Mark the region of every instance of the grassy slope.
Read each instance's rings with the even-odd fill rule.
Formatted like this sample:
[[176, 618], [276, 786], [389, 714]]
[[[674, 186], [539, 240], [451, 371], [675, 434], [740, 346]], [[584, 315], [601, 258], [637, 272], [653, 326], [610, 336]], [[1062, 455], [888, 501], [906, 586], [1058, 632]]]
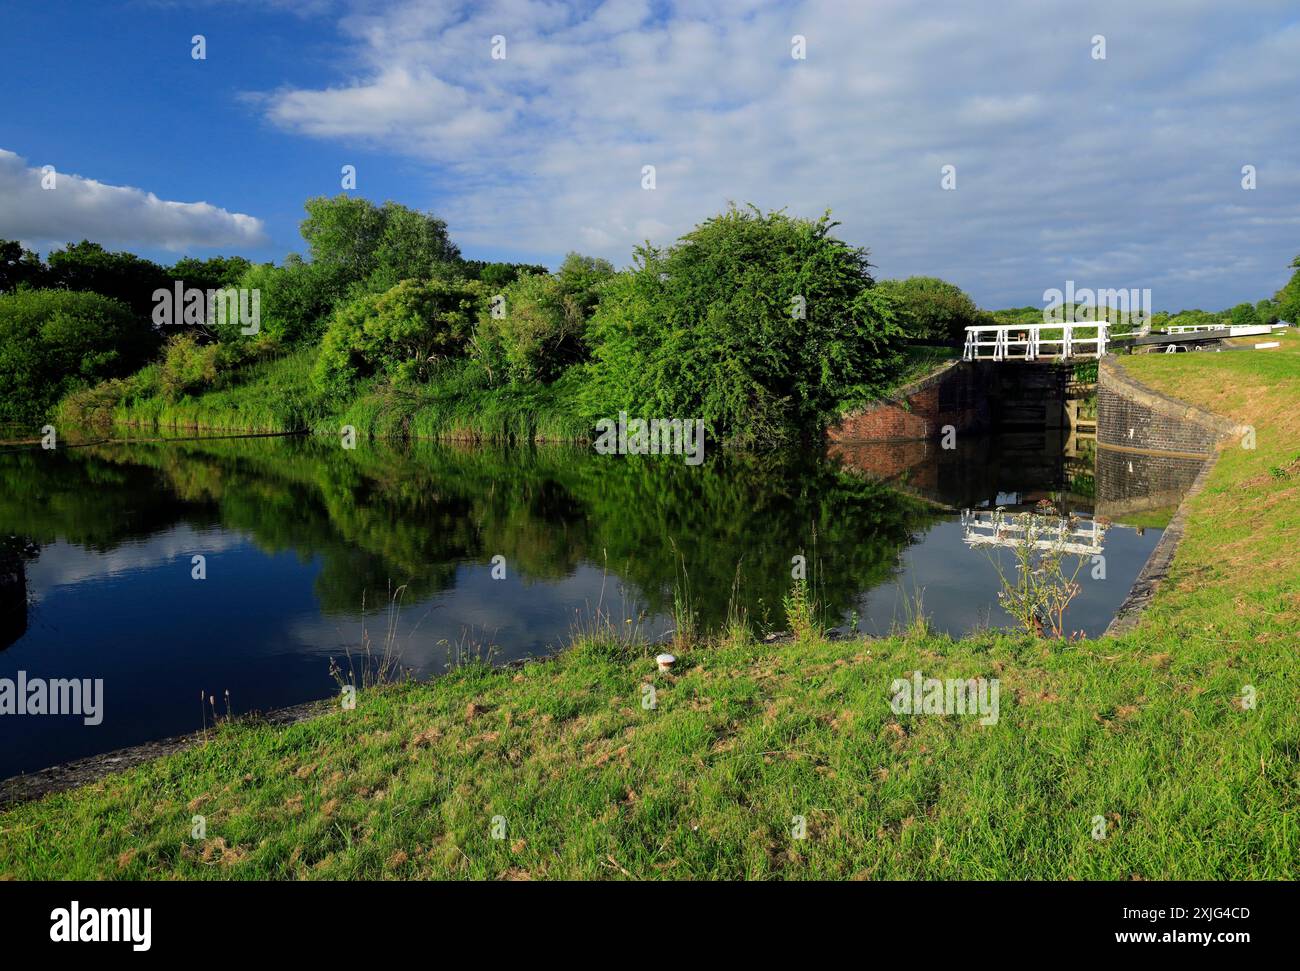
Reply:
[[198, 396], [186, 396], [175, 402], [169, 402], [159, 394], [120, 404], [113, 411], [114, 422], [150, 427], [257, 432], [283, 432], [299, 430], [324, 417], [312, 391], [310, 377], [315, 354], [313, 349], [301, 349], [275, 359], [248, 365], [224, 379], [219, 387]]
[[[1170, 577], [1137, 631], [1121, 639], [1061, 646], [990, 634], [955, 642], [936, 637], [772, 645], [720, 640], [683, 650], [679, 673], [656, 674], [650, 648], [582, 640], [560, 659], [514, 670], [467, 669], [436, 682], [363, 693], [357, 709], [285, 729], [227, 726], [210, 745], [0, 815], [0, 875], [19, 877], [789, 877], [1294, 878], [1300, 859], [1300, 713], [1294, 703], [1300, 604], [1297, 402], [1300, 398], [1300, 343], [1292, 335], [1281, 351], [1126, 360], [1138, 379], [1257, 426], [1257, 449], [1229, 449], [1200, 497]], [[996, 676], [1001, 682], [1001, 721], [983, 728], [973, 719], [893, 715], [888, 708], [889, 682], [915, 669], [936, 677]], [[193, 814], [207, 816], [207, 840], [190, 838]], [[789, 835], [794, 815], [807, 817], [807, 840]], [[657, 708], [640, 705], [646, 682], [657, 685]], [[507, 839], [491, 839], [492, 818], [505, 817]], [[1239, 705], [1244, 684], [1258, 691], [1257, 707]], [[1109, 820], [1106, 839], [1090, 838], [1097, 815]]]
[[[589, 440], [593, 430], [579, 401], [584, 375], [573, 369], [550, 384], [485, 389], [466, 382], [463, 374], [453, 369], [427, 385], [403, 392], [376, 383], [361, 386], [349, 401], [332, 407], [314, 391], [310, 375], [318, 349], [304, 346], [277, 358], [247, 365], [223, 374], [215, 388], [170, 402], [157, 391], [157, 378], [151, 378], [152, 393], [130, 400], [110, 402], [105, 416], [74, 407], [80, 395], [66, 397], [56, 411], [61, 423], [75, 425], [108, 418], [117, 424], [175, 430], [270, 432], [305, 431], [336, 436], [344, 425], [352, 425], [363, 436], [456, 440], [580, 442]], [[906, 348], [901, 369], [885, 395], [923, 377], [960, 355], [957, 349], [921, 346]], [[846, 403], [842, 410], [851, 410], [861, 403]]]
[[[115, 423], [153, 428], [257, 432], [311, 431], [336, 436], [344, 425], [353, 425], [361, 436], [499, 440], [522, 439], [569, 441], [583, 439], [589, 432], [587, 423], [576, 418], [577, 374], [551, 384], [522, 388], [484, 389], [464, 386], [454, 372], [441, 382], [406, 393], [363, 387], [354, 398], [337, 410], [323, 401], [313, 388], [311, 376], [317, 349], [300, 348], [281, 357], [248, 365], [223, 376], [217, 388], [169, 402], [159, 393], [115, 405], [110, 416]], [[65, 404], [60, 419], [73, 424], [87, 418]]]

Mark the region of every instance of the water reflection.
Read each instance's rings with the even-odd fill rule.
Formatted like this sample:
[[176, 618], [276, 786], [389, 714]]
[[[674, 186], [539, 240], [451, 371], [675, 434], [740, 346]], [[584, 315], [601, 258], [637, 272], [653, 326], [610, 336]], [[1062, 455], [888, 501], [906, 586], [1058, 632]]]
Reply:
[[1097, 505], [1097, 513], [1116, 519], [1160, 511], [1164, 516], [1156, 521], [1166, 521], [1203, 467], [1206, 460], [1179, 455], [1166, 455], [1100, 448], [1096, 457], [1096, 473], [1099, 493]]
[[[106, 718], [97, 729], [60, 717], [0, 718], [0, 776], [199, 727], [198, 691], [230, 692], [236, 710], [270, 709], [332, 694], [327, 659], [384, 632], [383, 608], [396, 588], [404, 588], [397, 640], [405, 663], [420, 677], [440, 671], [453, 645], [492, 645], [496, 661], [550, 652], [599, 607], [655, 636], [668, 629], [675, 579], [684, 568], [701, 626], [721, 627], [733, 595], [758, 626], [779, 627], [794, 554], [806, 555], [820, 600], [844, 620], [857, 614], [864, 632], [883, 633], [900, 620], [918, 590], [935, 627], [958, 636], [981, 624], [1008, 622], [997, 610], [994, 564], [965, 546], [959, 509], [991, 510], [1048, 497], [1069, 514], [1093, 511], [1092, 450], [1073, 455], [1063, 440], [1014, 436], [966, 443], [954, 453], [925, 442], [841, 450], [834, 455], [718, 455], [698, 469], [655, 457], [603, 456], [568, 448], [339, 447], [331, 441], [275, 438], [111, 444], [0, 454], [0, 534], [36, 544], [20, 559], [25, 592], [5, 609], [11, 645], [0, 654], [0, 676], [104, 678]], [[1075, 626], [1096, 634], [1105, 627], [1157, 536], [1108, 538], [1109, 582], [1088, 584], [1071, 610]], [[206, 580], [191, 579], [191, 556], [206, 556]], [[492, 561], [504, 556], [505, 578], [493, 578]]]
[[1031, 543], [1034, 549], [1057, 551], [1061, 553], [1082, 556], [1100, 555], [1103, 551], [1108, 522], [1083, 514], [1068, 517], [1025, 511], [1018, 516], [1000, 507], [991, 512], [967, 509], [962, 511], [963, 541], [970, 547], [997, 546], [1012, 549]]

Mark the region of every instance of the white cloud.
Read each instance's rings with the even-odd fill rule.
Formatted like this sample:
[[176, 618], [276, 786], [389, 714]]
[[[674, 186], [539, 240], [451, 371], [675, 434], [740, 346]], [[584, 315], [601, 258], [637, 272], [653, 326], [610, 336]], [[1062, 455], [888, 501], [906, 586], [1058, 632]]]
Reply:
[[[1300, 75], [1300, 27], [1286, 24], [1287, 5], [1269, 0], [1223, 7], [1198, 0], [1108, 0], [1087, 6], [1012, 0], [1000, 4], [728, 0], [690, 0], [667, 7], [635, 0], [579, 4], [516, 0], [431, 5], [411, 0], [384, 8], [359, 2], [338, 27], [351, 45], [347, 76], [325, 87], [284, 89], [262, 95], [266, 117], [285, 130], [346, 142], [359, 141], [428, 164], [430, 190], [405, 201], [439, 210], [460, 242], [548, 258], [578, 246], [625, 264], [645, 233], [664, 244], [734, 199], [812, 216], [831, 206], [847, 239], [869, 246], [883, 276], [930, 273], [953, 279], [987, 304], [1023, 303], [1070, 275], [1084, 286], [1153, 286], [1156, 307], [1256, 299], [1280, 285], [1300, 240], [1295, 158], [1300, 147], [1291, 105]], [[1259, 190], [1241, 191], [1240, 166], [1259, 166]], [[939, 167], [957, 166], [958, 191], [941, 191]], [[657, 166], [657, 190], [639, 187], [644, 164]], [[807, 38], [807, 60], [790, 58], [794, 34]], [[1107, 60], [1092, 60], [1093, 35], [1107, 37]], [[507, 59], [491, 59], [491, 37], [507, 38]]]
[[43, 188], [44, 166], [29, 166], [24, 158], [0, 148], [0, 238], [21, 239], [28, 246], [43, 250], [85, 238], [108, 245], [129, 245], [176, 250], [198, 247], [247, 247], [260, 245], [267, 239], [261, 220], [241, 213], [233, 213], [205, 202], [186, 203], [159, 199], [154, 193], [131, 187], [110, 185], [55, 169], [52, 188]]

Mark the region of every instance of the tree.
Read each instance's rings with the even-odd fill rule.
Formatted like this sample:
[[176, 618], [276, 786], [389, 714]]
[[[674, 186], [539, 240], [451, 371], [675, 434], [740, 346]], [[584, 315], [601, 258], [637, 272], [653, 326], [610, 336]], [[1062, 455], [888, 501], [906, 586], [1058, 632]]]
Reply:
[[148, 317], [136, 314], [121, 301], [95, 293], [54, 290], [23, 290], [0, 296], [0, 418], [13, 421], [38, 421], [66, 393], [111, 377], [123, 376], [142, 366], [157, 349], [158, 342]]
[[1300, 327], [1300, 254], [1291, 261], [1289, 266], [1297, 270], [1286, 285], [1278, 291], [1274, 298], [1276, 304], [1279, 319]]
[[97, 243], [84, 240], [51, 252], [48, 257], [48, 282], [51, 287], [76, 291], [89, 291], [119, 300], [129, 306], [134, 313], [145, 318], [150, 318], [154, 305], [153, 295], [158, 288], [170, 289], [173, 281], [167, 270], [157, 264], [127, 252], [110, 252]]
[[878, 394], [896, 371], [901, 335], [892, 301], [874, 289], [866, 251], [835, 239], [829, 213], [816, 221], [734, 207], [702, 223], [666, 252], [647, 245], [637, 250], [633, 268], [606, 281], [586, 334], [592, 354], [583, 398], [590, 418], [612, 417], [623, 409], [641, 417], [703, 418], [716, 434], [742, 444], [767, 445], [817, 433], [840, 406]]
[[461, 259], [459, 248], [448, 238], [446, 222], [434, 216], [413, 210], [389, 200], [382, 208], [384, 227], [375, 254], [376, 267], [372, 275], [371, 288], [375, 290], [387, 289], [406, 279], [426, 279], [458, 265]]
[[1254, 305], [1248, 302], [1243, 302], [1233, 307], [1228, 314], [1231, 326], [1258, 326], [1261, 321]]
[[378, 375], [398, 384], [426, 380], [440, 361], [463, 353], [482, 298], [482, 285], [474, 281], [433, 280], [427, 281], [406, 280], [382, 294], [364, 294], [338, 308], [330, 320], [314, 370], [316, 386], [327, 392], [344, 392], [358, 380]]
[[460, 251], [448, 238], [446, 223], [433, 215], [415, 211], [390, 200], [380, 207], [365, 199], [341, 194], [333, 198], [312, 197], [305, 204], [307, 216], [300, 225], [301, 234], [308, 245], [312, 262], [335, 272], [345, 284], [362, 284], [371, 292], [383, 292], [404, 279], [425, 279], [444, 274], [447, 267], [460, 264]]
[[616, 274], [614, 267], [607, 260], [582, 255], [576, 252], [569, 252], [557, 273], [560, 292], [567, 298], [571, 299], [584, 316], [589, 316], [598, 302], [601, 287]]
[[915, 276], [900, 280], [886, 280], [877, 284], [878, 289], [897, 304], [900, 324], [906, 336], [915, 340], [960, 342], [965, 340], [965, 328], [987, 322], [989, 318], [964, 291], [955, 285], [936, 277]]
[[47, 270], [37, 254], [24, 248], [16, 241], [0, 240], [0, 293], [10, 292], [23, 286], [37, 288], [42, 287]]
[[1207, 326], [1218, 327], [1222, 325], [1222, 314], [1213, 313], [1197, 309], [1182, 310], [1168, 319], [1168, 326]]
[[[238, 280], [237, 287], [258, 292], [260, 331], [286, 343], [318, 338], [328, 324], [329, 314], [348, 289], [338, 266], [305, 261], [296, 254], [290, 254], [279, 268], [270, 263], [252, 265]], [[237, 342], [242, 335], [239, 320], [228, 320], [225, 325], [217, 328], [218, 338], [223, 342]]]
[[217, 256], [201, 260], [193, 257], [186, 257], [178, 260], [169, 270], [172, 279], [183, 282], [186, 288], [194, 288], [204, 290], [238, 287], [242, 277], [252, 266], [251, 262], [243, 257], [225, 257]]
[[501, 262], [490, 262], [478, 260], [464, 261], [461, 267], [462, 275], [467, 279], [482, 281], [489, 294], [498, 293], [521, 276], [527, 274], [549, 274], [548, 268], [542, 265]]

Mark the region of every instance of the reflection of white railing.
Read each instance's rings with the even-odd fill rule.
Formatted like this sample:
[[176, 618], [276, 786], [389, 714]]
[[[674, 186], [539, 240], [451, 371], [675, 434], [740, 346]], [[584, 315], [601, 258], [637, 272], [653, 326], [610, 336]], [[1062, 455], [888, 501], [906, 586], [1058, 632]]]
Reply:
[[[977, 360], [1020, 360], [1033, 361], [1040, 360], [1059, 361], [1081, 358], [1099, 358], [1105, 354], [1108, 340], [1109, 323], [1088, 323], [1024, 324], [967, 327], [963, 358], [968, 361]], [[1045, 330], [1060, 336], [1044, 336]]]
[[960, 514], [964, 541], [968, 546], [993, 545], [1017, 548], [1032, 538], [1034, 548], [1082, 555], [1099, 554], [1103, 551], [1106, 526], [1094, 518], [1077, 515], [1072, 519], [1055, 515], [1047, 516], [1032, 513], [1008, 514], [1000, 510], [984, 511], [966, 509]]

